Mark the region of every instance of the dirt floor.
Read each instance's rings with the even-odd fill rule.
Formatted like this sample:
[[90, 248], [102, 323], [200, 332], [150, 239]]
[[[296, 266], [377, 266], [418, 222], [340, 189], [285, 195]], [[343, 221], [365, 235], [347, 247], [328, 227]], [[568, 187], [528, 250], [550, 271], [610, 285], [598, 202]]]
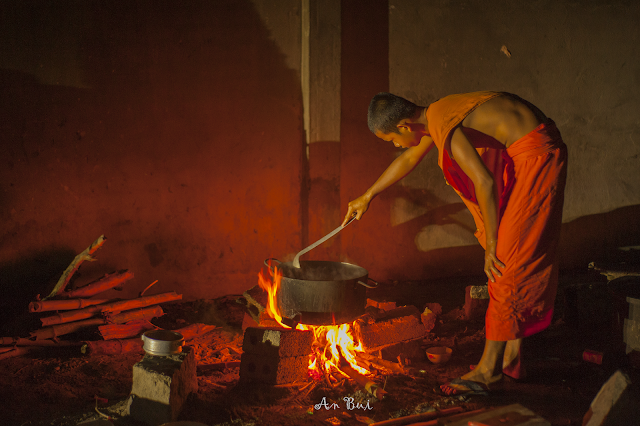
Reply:
[[[504, 389], [486, 396], [448, 397], [437, 393], [438, 385], [463, 374], [481, 357], [484, 340], [483, 321], [465, 321], [463, 313], [464, 287], [481, 284], [481, 279], [451, 279], [438, 282], [382, 283], [379, 289], [370, 290], [370, 295], [395, 300], [398, 305], [413, 304], [422, 309], [425, 303], [440, 302], [444, 313], [424, 341], [424, 347], [445, 345], [453, 348], [453, 356], [447, 364], [435, 365], [426, 361], [412, 364], [411, 374], [378, 373], [373, 379], [389, 393], [380, 402], [348, 380], [333, 389], [322, 381], [311, 380], [292, 386], [275, 387], [239, 384], [239, 367], [198, 372], [198, 393], [190, 395], [179, 420], [202, 422], [207, 425], [362, 425], [417, 413], [454, 407], [467, 411], [519, 403], [555, 425], [581, 425], [584, 414], [603, 383], [619, 368], [629, 375], [635, 387], [640, 381], [640, 371], [633, 357], [622, 352], [611, 322], [613, 304], [600, 293], [608, 283], [599, 277], [567, 274], [563, 277], [553, 326], [525, 341], [527, 378], [523, 380], [505, 379]], [[0, 361], [0, 425], [51, 425], [68, 426], [101, 418], [96, 409], [104, 415], [111, 415], [113, 425], [138, 425], [121, 413], [132, 386], [132, 366], [144, 356], [141, 352], [118, 355], [83, 355], [78, 347], [44, 349]], [[163, 305], [165, 315], [153, 321], [159, 327], [174, 329], [195, 323], [216, 324], [216, 329], [188, 343], [194, 348], [199, 365], [240, 360], [243, 334], [241, 329], [244, 307], [235, 301], [237, 295], [223, 298]], [[600, 350], [604, 355], [601, 365], [582, 360], [584, 350]], [[362, 405], [360, 410], [348, 405], [345, 398]], [[328, 409], [319, 405], [322, 401], [338, 404]], [[78, 336], [86, 339], [97, 336]]]

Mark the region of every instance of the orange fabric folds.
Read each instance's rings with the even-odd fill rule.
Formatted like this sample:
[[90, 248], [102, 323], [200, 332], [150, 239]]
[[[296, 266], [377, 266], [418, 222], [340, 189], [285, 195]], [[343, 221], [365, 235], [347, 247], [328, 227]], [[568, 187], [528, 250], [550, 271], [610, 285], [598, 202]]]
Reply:
[[546, 328], [551, 322], [558, 281], [558, 268], [556, 252], [560, 235], [567, 168], [567, 149], [555, 124], [550, 120], [510, 146], [504, 153], [509, 158], [504, 171], [506, 193], [502, 196], [500, 209], [502, 213], [499, 226], [497, 256], [506, 266], [501, 277], [497, 278], [495, 283], [489, 283], [490, 302], [486, 317], [486, 339], [502, 341], [529, 336]]
[[[461, 128], [495, 178], [498, 189], [499, 220], [497, 256], [506, 266], [501, 277], [489, 285], [490, 301], [486, 316], [486, 337], [491, 340], [504, 341], [529, 336], [546, 328], [551, 322], [557, 289], [558, 271], [556, 253], [560, 233], [567, 168], [567, 149], [554, 122], [549, 120], [505, 149], [503, 144], [480, 132], [467, 128]], [[447, 181], [459, 195], [472, 214], [477, 228], [475, 236], [484, 248], [486, 242], [483, 219], [477, 202], [473, 184], [449, 154], [451, 133], [473, 110], [483, 103], [505, 93], [487, 92], [476, 92], [445, 97], [431, 105], [427, 112], [430, 133], [439, 151], [439, 164]]]

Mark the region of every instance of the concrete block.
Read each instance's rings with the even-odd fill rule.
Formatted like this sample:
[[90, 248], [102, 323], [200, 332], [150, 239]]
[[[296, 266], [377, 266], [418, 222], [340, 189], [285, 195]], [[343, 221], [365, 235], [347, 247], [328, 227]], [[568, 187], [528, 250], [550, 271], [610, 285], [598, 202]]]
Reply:
[[154, 356], [146, 354], [141, 360], [133, 366], [133, 383], [130, 398], [128, 402], [128, 413], [133, 418], [153, 426], [173, 421], [177, 419], [188, 396], [193, 392], [197, 392], [198, 386], [197, 382], [195, 354], [191, 347], [185, 346], [180, 354], [165, 356]]
[[489, 303], [489, 299], [481, 298], [473, 298], [471, 292], [473, 287], [479, 287], [477, 286], [467, 286], [465, 289], [465, 304], [464, 308], [465, 312], [465, 318], [468, 320], [479, 320], [483, 319], [486, 313]]
[[355, 321], [353, 327], [354, 337], [362, 343], [364, 349], [367, 350], [380, 347], [424, 337], [427, 332], [421, 318], [421, 314], [415, 306], [404, 306], [388, 312], [382, 317], [377, 318], [372, 324], [364, 321]]
[[627, 297], [626, 300], [628, 302], [629, 306], [629, 312], [628, 319], [640, 322], [640, 299], [633, 298], [631, 297]]
[[243, 344], [243, 351], [246, 353], [254, 353], [269, 357], [277, 357], [308, 356], [311, 352], [311, 346], [314, 339], [314, 335], [312, 331], [305, 331], [273, 327], [249, 327], [245, 330]]
[[636, 425], [640, 423], [640, 404], [638, 404], [638, 396], [635, 392], [631, 390], [631, 382], [628, 376], [619, 370], [614, 373], [602, 387], [592, 402], [588, 411], [583, 418], [583, 426], [590, 426]]
[[627, 344], [627, 353], [631, 352], [631, 350], [635, 350], [640, 351], [640, 320], [638, 321], [628, 319], [624, 319], [623, 337], [623, 341]]
[[481, 286], [470, 286], [470, 294], [471, 298], [476, 299], [489, 299], [490, 297], [488, 287], [488, 285], [483, 285]]
[[240, 376], [241, 382], [258, 382], [275, 385], [280, 384], [292, 383], [296, 381], [306, 379], [309, 363], [309, 354], [300, 356], [283, 357], [275, 356], [266, 356], [260, 353], [245, 353], [241, 355]]

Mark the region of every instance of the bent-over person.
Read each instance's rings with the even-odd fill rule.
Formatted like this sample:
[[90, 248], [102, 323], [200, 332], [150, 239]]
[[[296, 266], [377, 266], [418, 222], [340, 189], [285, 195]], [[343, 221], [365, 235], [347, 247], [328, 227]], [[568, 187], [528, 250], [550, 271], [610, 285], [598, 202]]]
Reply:
[[354, 214], [360, 220], [375, 196], [410, 173], [435, 145], [438, 150], [438, 163], [448, 184], [456, 191], [472, 214], [477, 228], [475, 236], [485, 250], [484, 271], [488, 278], [490, 299], [486, 317], [486, 341], [483, 354], [477, 366], [462, 377], [441, 386], [442, 392], [451, 395], [473, 392], [484, 392], [499, 385], [504, 374], [517, 378], [523, 377], [521, 346], [522, 339], [545, 329], [551, 323], [558, 278], [557, 246], [560, 234], [567, 167], [567, 149], [555, 124], [536, 107], [518, 96], [509, 93], [485, 91], [447, 96], [426, 107], [418, 106], [407, 100], [389, 93], [380, 93], [371, 100], [368, 115], [368, 127], [378, 137], [405, 149], [362, 196], [350, 202], [344, 223]]

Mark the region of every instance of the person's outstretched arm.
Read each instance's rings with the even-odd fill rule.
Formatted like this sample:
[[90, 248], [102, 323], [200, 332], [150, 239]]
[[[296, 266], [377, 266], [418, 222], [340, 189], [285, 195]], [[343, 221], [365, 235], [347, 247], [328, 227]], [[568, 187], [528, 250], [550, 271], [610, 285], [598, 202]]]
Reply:
[[497, 267], [504, 268], [505, 266], [497, 257], [496, 252], [498, 240], [498, 212], [497, 189], [492, 173], [487, 169], [479, 154], [460, 128], [459, 126], [453, 133], [451, 140], [451, 152], [455, 160], [462, 170], [472, 181], [474, 185], [476, 197], [482, 216], [485, 228], [486, 241], [485, 250], [485, 260], [484, 271], [490, 281], [495, 282], [495, 277], [503, 275]]
[[403, 178], [412, 171], [430, 150], [434, 146], [433, 139], [428, 136], [424, 136], [419, 145], [408, 148], [398, 157], [389, 166], [369, 189], [362, 195], [349, 203], [348, 210], [342, 225], [344, 226], [351, 217], [356, 213], [356, 219], [360, 220], [362, 216], [368, 209], [370, 202], [380, 193]]

